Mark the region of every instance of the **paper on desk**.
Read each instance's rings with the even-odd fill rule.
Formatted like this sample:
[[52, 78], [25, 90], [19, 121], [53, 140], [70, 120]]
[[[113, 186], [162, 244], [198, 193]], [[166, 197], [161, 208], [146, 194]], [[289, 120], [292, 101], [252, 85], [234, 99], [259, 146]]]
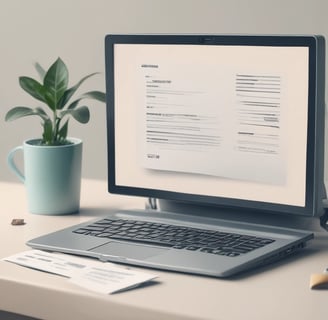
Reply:
[[131, 271], [131, 270], [111, 266], [106, 268], [104, 267], [88, 267], [84, 270], [75, 276], [70, 279], [70, 282], [93, 291], [101, 293], [112, 293], [121, 291], [133, 288], [141, 284], [151, 280], [155, 278], [156, 276], [147, 273]]
[[11, 262], [27, 267], [47, 272], [52, 273], [70, 278], [74, 275], [74, 273], [82, 269], [86, 268], [86, 264], [78, 260], [80, 258], [72, 257], [66, 257], [66, 255], [60, 254], [48, 253], [43, 251], [37, 250], [30, 250], [28, 251], [22, 252], [3, 259], [3, 260]]
[[97, 292], [108, 294], [129, 289], [138, 285], [156, 278], [156, 276], [152, 274], [136, 271], [121, 267], [118, 267], [111, 263], [106, 263], [94, 260], [57, 253], [50, 253], [38, 250], [31, 250], [19, 253], [3, 259], [3, 260], [27, 267], [55, 274], [70, 278], [69, 281], [84, 288]]

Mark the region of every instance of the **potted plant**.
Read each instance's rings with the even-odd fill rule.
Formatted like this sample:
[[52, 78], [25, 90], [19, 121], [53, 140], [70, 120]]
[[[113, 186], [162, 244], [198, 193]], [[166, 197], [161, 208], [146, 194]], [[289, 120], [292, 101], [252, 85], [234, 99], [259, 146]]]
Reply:
[[[8, 163], [10, 167], [24, 183], [26, 187], [30, 212], [41, 214], [65, 214], [79, 211], [81, 170], [82, 143], [80, 139], [68, 137], [68, 130], [69, 120], [73, 118], [81, 123], [88, 123], [90, 116], [89, 108], [85, 105], [79, 105], [83, 99], [92, 99], [105, 102], [105, 93], [98, 91], [89, 91], [72, 100], [82, 83], [97, 73], [93, 73], [86, 76], [73, 86], [69, 88], [69, 72], [64, 62], [59, 58], [45, 71], [39, 64], [35, 65], [42, 80], [41, 82], [29, 77], [18, 77], [21, 88], [37, 100], [43, 103], [46, 107], [38, 106], [33, 108], [24, 106], [16, 106], [9, 110], [5, 117], [6, 122], [29, 116], [36, 116], [41, 119], [42, 137], [35, 139], [26, 140], [23, 145], [15, 148], [8, 153]], [[17, 167], [14, 160], [14, 155], [19, 150], [23, 150], [24, 158], [24, 174]]]

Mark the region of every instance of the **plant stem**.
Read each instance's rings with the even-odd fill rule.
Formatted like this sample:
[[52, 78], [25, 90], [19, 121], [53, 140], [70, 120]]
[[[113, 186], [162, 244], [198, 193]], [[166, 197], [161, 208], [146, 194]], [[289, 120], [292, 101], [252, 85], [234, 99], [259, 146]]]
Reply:
[[53, 128], [52, 143], [53, 145], [56, 142], [57, 138], [58, 127], [57, 124], [57, 113], [56, 108], [53, 113]]

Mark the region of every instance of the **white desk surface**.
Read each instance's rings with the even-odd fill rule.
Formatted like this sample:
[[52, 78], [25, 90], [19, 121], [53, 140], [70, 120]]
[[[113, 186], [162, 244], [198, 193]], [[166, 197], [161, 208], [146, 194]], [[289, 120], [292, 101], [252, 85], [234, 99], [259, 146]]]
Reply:
[[[135, 319], [150, 320], [171, 319], [250, 319], [254, 320], [313, 319], [318, 320], [327, 319], [327, 308], [328, 290], [309, 290], [309, 274], [322, 272], [328, 265], [328, 233], [316, 232], [315, 238], [303, 252], [282, 261], [228, 280], [151, 270], [159, 276], [155, 284], [112, 295], [103, 295], [86, 291], [68, 282], [65, 278], [18, 266], [4, 261], [0, 261], [0, 310], [12, 312], [43, 319]], [[108, 195], [105, 181], [83, 180], [81, 199], [81, 212], [75, 215], [61, 216], [44, 216], [27, 213], [24, 187], [20, 184], [0, 182], [1, 207], [0, 218], [0, 259], [28, 249], [24, 242], [34, 237], [105, 214], [108, 210], [135, 208], [144, 208], [144, 199]], [[24, 218], [27, 223], [23, 226], [11, 226], [12, 218]]]

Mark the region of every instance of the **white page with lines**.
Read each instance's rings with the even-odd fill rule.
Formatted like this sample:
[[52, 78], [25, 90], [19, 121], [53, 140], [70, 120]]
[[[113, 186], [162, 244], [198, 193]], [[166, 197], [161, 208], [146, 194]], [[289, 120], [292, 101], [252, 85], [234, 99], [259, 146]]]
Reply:
[[155, 64], [140, 63], [140, 86], [138, 104], [144, 112], [138, 112], [138, 145], [140, 164], [147, 169], [201, 174], [275, 184], [284, 184], [286, 179], [286, 167], [284, 150], [281, 146], [283, 131], [281, 120], [281, 113], [283, 101], [283, 77], [278, 73], [246, 71], [241, 68], [225, 68], [220, 65], [178, 65], [159, 62]]

